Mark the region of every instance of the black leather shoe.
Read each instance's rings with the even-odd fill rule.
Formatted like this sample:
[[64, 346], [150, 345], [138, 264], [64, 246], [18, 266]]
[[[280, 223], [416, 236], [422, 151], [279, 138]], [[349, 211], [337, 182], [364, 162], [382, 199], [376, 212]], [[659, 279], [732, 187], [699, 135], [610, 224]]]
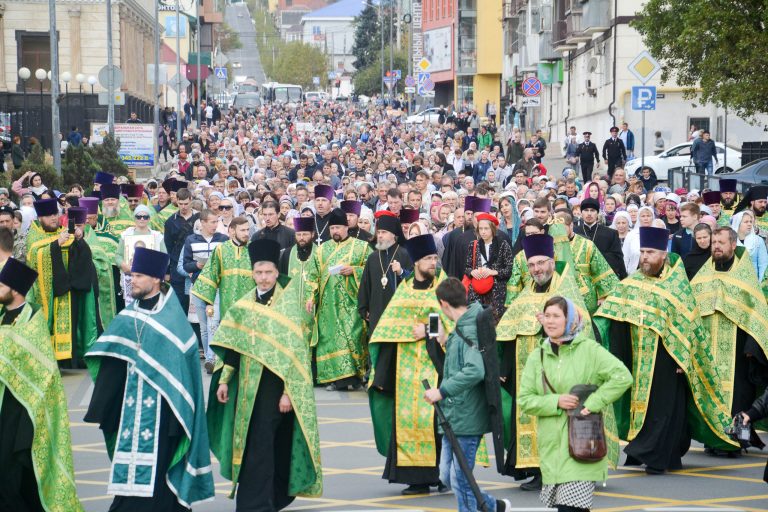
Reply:
[[529, 481], [520, 485], [520, 489], [526, 491], [537, 491], [541, 490], [542, 486], [542, 479], [541, 475], [535, 476]]
[[449, 491], [450, 490], [447, 485], [443, 484], [440, 480], [437, 485], [437, 492], [440, 493], [445, 493]]
[[661, 475], [665, 473], [665, 470], [651, 467], [650, 466], [646, 466], [645, 471], [648, 475]]
[[429, 485], [411, 485], [402, 490], [401, 494], [406, 496], [411, 495], [429, 494]]

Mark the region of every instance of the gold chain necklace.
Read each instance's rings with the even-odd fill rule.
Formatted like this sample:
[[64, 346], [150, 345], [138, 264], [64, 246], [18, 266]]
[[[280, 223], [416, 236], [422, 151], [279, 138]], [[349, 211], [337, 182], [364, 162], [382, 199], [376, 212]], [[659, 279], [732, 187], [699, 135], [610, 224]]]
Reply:
[[391, 257], [389, 262], [385, 267], [383, 263], [382, 256], [382, 252], [386, 251], [379, 251], [379, 260], [382, 273], [381, 283], [382, 285], [382, 289], [386, 289], [388, 283], [387, 272], [396, 254], [399, 245], [395, 244], [392, 257]]

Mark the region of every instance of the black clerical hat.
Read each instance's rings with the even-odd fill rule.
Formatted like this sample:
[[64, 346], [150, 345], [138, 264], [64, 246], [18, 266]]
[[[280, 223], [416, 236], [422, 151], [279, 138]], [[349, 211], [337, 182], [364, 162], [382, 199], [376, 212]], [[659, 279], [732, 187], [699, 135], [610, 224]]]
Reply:
[[717, 191], [709, 191], [703, 193], [702, 196], [703, 204], [706, 205], [715, 204], [719, 204], [721, 200], [721, 192]]
[[161, 183], [161, 187], [169, 194], [174, 191], [173, 186], [173, 185], [177, 180], [174, 178], [168, 178]]
[[173, 192], [177, 192], [182, 189], [188, 188], [188, 183], [185, 181], [178, 180], [174, 180], [170, 185], [171, 191]]
[[56, 199], [50, 198], [52, 199], [41, 199], [34, 202], [34, 206], [36, 213], [38, 217], [43, 217], [58, 214], [58, 203]]
[[522, 237], [522, 244], [526, 259], [529, 259], [535, 256], [545, 256], [550, 258], [554, 258], [554, 241], [553, 237], [547, 234], [533, 234]]
[[107, 184], [111, 184], [115, 181], [115, 176], [107, 172], [101, 171], [96, 171], [94, 178], [94, 182], [103, 185]]
[[663, 251], [667, 251], [670, 231], [664, 228], [653, 227], [651, 226], [645, 227], [641, 226], [639, 229], [640, 248], [646, 248], [655, 249]]
[[719, 186], [720, 192], [737, 192], [737, 179], [720, 179], [719, 182]]
[[251, 265], [253, 265], [258, 262], [272, 262], [277, 267], [279, 263], [280, 251], [280, 245], [277, 241], [268, 239], [253, 240], [248, 246], [248, 249]]
[[33, 285], [38, 275], [36, 271], [10, 256], [0, 272], [0, 283], [4, 284], [25, 297]]
[[101, 200], [110, 198], [119, 199], [121, 191], [120, 186], [116, 184], [103, 184], [100, 189], [101, 195]]
[[420, 213], [418, 209], [406, 208], [402, 208], [400, 211], [399, 218], [402, 224], [410, 224], [418, 221]]
[[414, 263], [423, 258], [430, 255], [437, 254], [436, 246], [433, 234], [426, 234], [413, 237], [406, 241], [405, 244], [406, 249], [411, 259]]
[[134, 184], [128, 183], [120, 186], [122, 194], [130, 198], [141, 198], [143, 194], [144, 190], [144, 186], [141, 184]]
[[338, 208], [335, 208], [330, 212], [329, 217], [328, 226], [339, 225], [348, 226], [347, 218], [345, 212]]
[[580, 207], [583, 212], [586, 209], [593, 209], [599, 212], [600, 211], [600, 207], [599, 203], [596, 199], [592, 198], [585, 198], [581, 203]]
[[163, 280], [167, 272], [170, 259], [169, 255], [165, 253], [142, 247], [136, 247], [134, 254], [131, 270], [132, 273], [137, 273], [146, 275]]

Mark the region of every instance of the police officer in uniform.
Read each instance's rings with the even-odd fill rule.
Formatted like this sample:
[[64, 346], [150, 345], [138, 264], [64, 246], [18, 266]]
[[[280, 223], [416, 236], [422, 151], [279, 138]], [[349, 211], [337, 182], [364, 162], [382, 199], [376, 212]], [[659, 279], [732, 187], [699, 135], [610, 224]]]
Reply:
[[611, 137], [606, 140], [602, 149], [602, 155], [608, 167], [608, 174], [609, 178], [612, 178], [615, 168], [623, 165], [627, 158], [626, 149], [623, 142], [618, 136], [619, 128], [613, 125], [610, 130]]
[[590, 140], [591, 132], [585, 131], [583, 134], [584, 139], [582, 143], [578, 145], [577, 152], [579, 159], [584, 183], [591, 181], [596, 160], [599, 166], [600, 158], [600, 154], [595, 143]]

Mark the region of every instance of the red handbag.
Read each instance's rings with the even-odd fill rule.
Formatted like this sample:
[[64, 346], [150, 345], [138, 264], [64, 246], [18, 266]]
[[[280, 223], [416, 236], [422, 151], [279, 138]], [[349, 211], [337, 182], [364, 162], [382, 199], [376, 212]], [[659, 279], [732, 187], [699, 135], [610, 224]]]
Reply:
[[[470, 285], [477, 295], [484, 295], [490, 292], [493, 286], [494, 282], [493, 276], [489, 276], [479, 279], [465, 275], [462, 280], [463, 285], [469, 294]], [[476, 264], [476, 260], [478, 241], [476, 240], [473, 244], [472, 266], [474, 270]]]

